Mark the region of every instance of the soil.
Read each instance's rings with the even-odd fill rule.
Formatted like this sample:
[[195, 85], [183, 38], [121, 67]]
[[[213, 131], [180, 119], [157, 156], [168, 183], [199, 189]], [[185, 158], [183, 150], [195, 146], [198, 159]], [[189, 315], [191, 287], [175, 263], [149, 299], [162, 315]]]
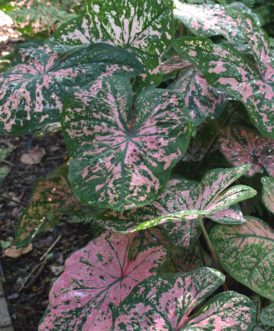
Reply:
[[[92, 237], [90, 226], [85, 224], [72, 224], [62, 222], [59, 226], [47, 232], [42, 234], [33, 241], [33, 248], [31, 252], [16, 259], [5, 257], [1, 253], [1, 264], [0, 273], [15, 331], [32, 331], [37, 330], [39, 322], [48, 304], [48, 295], [52, 283], [62, 271], [65, 259], [74, 251], [86, 245]], [[11, 172], [2, 183], [0, 189], [0, 240], [9, 243], [14, 237], [16, 224], [30, 199], [33, 186], [39, 177], [44, 177], [59, 165], [66, 161], [65, 147], [62, 137], [58, 133], [38, 139], [31, 136], [25, 136], [21, 138], [14, 138], [0, 137], [0, 147], [12, 145], [16, 148], [6, 160]], [[31, 150], [32, 147], [45, 148], [46, 154], [38, 165], [26, 165], [20, 162], [21, 155]], [[45, 263], [41, 263], [40, 259], [53, 244], [54, 246], [46, 256]]]

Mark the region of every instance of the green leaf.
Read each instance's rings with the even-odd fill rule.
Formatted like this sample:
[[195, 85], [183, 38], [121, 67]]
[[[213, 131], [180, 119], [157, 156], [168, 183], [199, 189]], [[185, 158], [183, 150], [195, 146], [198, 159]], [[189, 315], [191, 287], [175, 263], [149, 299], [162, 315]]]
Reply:
[[14, 147], [6, 147], [4, 148], [0, 148], [0, 161], [2, 161], [7, 158], [14, 149]]
[[52, 44], [42, 46], [31, 44], [27, 44], [19, 50], [16, 64], [0, 76], [0, 106], [1, 110], [0, 119], [0, 130], [6, 133], [23, 134], [48, 127], [48, 126], [60, 121], [60, 113], [63, 107], [64, 102], [73, 89], [77, 88], [87, 81], [91, 81], [108, 72], [119, 73], [129, 77], [141, 72], [142, 68], [141, 64], [134, 57], [126, 51], [109, 45], [98, 44], [87, 48], [79, 48], [77, 52], [71, 51], [65, 54], [60, 54], [60, 50], [55, 50]]
[[126, 78], [114, 76], [101, 78], [74, 94], [74, 98], [68, 101], [63, 114], [63, 127], [66, 143], [72, 157], [69, 163], [69, 179], [74, 193], [80, 201], [101, 208], [119, 210], [141, 207], [148, 204], [159, 196], [168, 182], [172, 168], [182, 157], [187, 147], [191, 131], [191, 125], [184, 114], [184, 104], [177, 92], [159, 89], [149, 89], [138, 95], [134, 106], [130, 82]]
[[132, 292], [126, 300], [121, 303], [117, 310], [114, 310], [114, 326], [112, 330], [121, 331], [136, 330], [134, 331], [151, 330], [171, 331], [180, 330], [208, 330], [212, 331], [227, 330], [250, 330], [255, 319], [255, 308], [253, 303], [246, 297], [234, 292], [227, 292], [217, 295], [202, 307], [198, 312], [193, 315], [193, 310], [219, 287], [224, 282], [224, 275], [215, 270], [207, 268], [201, 268], [191, 272], [182, 274], [171, 274], [151, 277], [137, 286]]
[[102, 0], [88, 0], [86, 5], [87, 11], [84, 15], [64, 24], [61, 28], [56, 31], [54, 39], [60, 43], [68, 45], [86, 45], [101, 42], [125, 48], [136, 55], [144, 65], [147, 70], [151, 70], [150, 74], [156, 74], [159, 72], [153, 72], [160, 62], [159, 61], [163, 53], [170, 45], [173, 35], [173, 2], [169, 0], [156, 1], [152, 0], [122, 0], [114, 3]]
[[264, 325], [273, 326], [274, 326], [274, 303], [271, 304], [267, 306], [268, 307], [263, 308], [261, 312], [260, 319]]
[[1, 166], [0, 169], [0, 184], [3, 180], [6, 176], [7, 176], [9, 172], [9, 168], [6, 166]]
[[32, 197], [29, 205], [25, 210], [18, 223], [17, 222], [15, 239], [17, 247], [27, 246], [39, 233], [49, 230], [60, 222], [62, 215], [69, 214], [74, 214], [78, 211], [83, 210], [78, 201], [73, 196], [69, 185], [66, 178], [67, 176], [67, 167], [61, 166], [46, 178], [40, 179], [34, 188], [32, 193]]
[[273, 292], [274, 282], [273, 284], [274, 276], [273, 257], [274, 249], [274, 234], [270, 226], [261, 220], [250, 216], [247, 216], [245, 224], [229, 226], [221, 225], [216, 225], [210, 233], [210, 238], [216, 252], [219, 262], [225, 271], [238, 281], [251, 289], [255, 292], [271, 300], [274, 300]]
[[204, 75], [209, 84], [221, 91], [244, 103], [249, 113], [251, 120], [261, 133], [266, 136], [274, 138], [274, 125], [273, 98], [274, 96], [273, 83], [264, 77], [269, 78], [272, 66], [268, 65], [268, 70], [262, 78], [259, 71], [254, 70], [243, 55], [228, 45], [217, 45], [207, 39], [195, 37], [188, 37], [174, 42], [174, 46], [177, 51], [183, 58], [188, 60], [194, 64]]
[[262, 199], [264, 204], [270, 212], [274, 213], [274, 178], [272, 177], [263, 177], [262, 176], [261, 181], [263, 185], [262, 194]]

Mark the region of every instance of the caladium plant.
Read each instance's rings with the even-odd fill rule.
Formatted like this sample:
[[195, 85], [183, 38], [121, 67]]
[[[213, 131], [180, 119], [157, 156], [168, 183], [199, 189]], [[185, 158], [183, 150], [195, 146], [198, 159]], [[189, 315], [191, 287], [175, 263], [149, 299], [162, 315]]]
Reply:
[[80, 91], [75, 92], [73, 99], [69, 101], [63, 112], [63, 126], [66, 142], [72, 157], [69, 166], [69, 178], [74, 194], [83, 202], [103, 208], [111, 208], [115, 210], [128, 209], [149, 204], [161, 193], [169, 178], [172, 168], [182, 157], [187, 147], [191, 131], [191, 125], [184, 111], [184, 106], [179, 94], [175, 92], [161, 89], [149, 89], [139, 94], [134, 105], [130, 81], [126, 77], [114, 76], [100, 78]]
[[[18, 246], [27, 245], [32, 239], [39, 240], [39, 233], [64, 220], [78, 219], [100, 227], [100, 236], [93, 235], [89, 244], [69, 257], [62, 275], [55, 281], [51, 290], [48, 309], [40, 323], [39, 330], [44, 331], [188, 330], [253, 330], [260, 315], [249, 298], [229, 290], [237, 287], [241, 293], [263, 296], [261, 319], [271, 325], [271, 306], [267, 307], [267, 299], [273, 300], [272, 289], [273, 269], [271, 264], [274, 238], [269, 224], [245, 214], [251, 205], [244, 200], [254, 197], [262, 182], [262, 199], [253, 199], [259, 206], [266, 222], [269, 214], [262, 203], [273, 213], [273, 99], [273, 59], [267, 38], [262, 31], [258, 17], [242, 4], [224, 5], [195, 5], [169, 0], [86, 0], [82, 13], [62, 26], [45, 42], [27, 44], [20, 47], [10, 68], [0, 76], [0, 132], [19, 135], [36, 131], [57, 128], [63, 136], [68, 153], [68, 165], [42, 180], [35, 186], [30, 204], [17, 224], [16, 241]], [[13, 166], [16, 156], [11, 162], [0, 158], [1, 171]], [[245, 104], [251, 121], [242, 113], [236, 112], [241, 103]], [[225, 276], [218, 271], [204, 266], [225, 270], [231, 277], [224, 283]], [[212, 295], [222, 284], [224, 291], [219, 288], [217, 296]], [[263, 137], [250, 127], [256, 126]], [[235, 167], [228, 168], [225, 158]], [[186, 154], [190, 141], [193, 149]], [[259, 177], [264, 170], [269, 177]], [[234, 125], [237, 120], [242, 126]], [[173, 40], [174, 35], [181, 39]]]
[[50, 294], [50, 305], [46, 314], [39, 327], [39, 331], [54, 330], [95, 330], [106, 331], [110, 330], [112, 323], [112, 313], [109, 304], [117, 306], [125, 299], [135, 286], [145, 279], [156, 274], [156, 270], [162, 265], [165, 259], [165, 250], [159, 245], [153, 244], [143, 247], [133, 261], [129, 259], [128, 254], [132, 241], [135, 235], [120, 235], [108, 232], [105, 232], [95, 240], [91, 242], [84, 248], [76, 252], [66, 261], [64, 273], [57, 279], [52, 288]]

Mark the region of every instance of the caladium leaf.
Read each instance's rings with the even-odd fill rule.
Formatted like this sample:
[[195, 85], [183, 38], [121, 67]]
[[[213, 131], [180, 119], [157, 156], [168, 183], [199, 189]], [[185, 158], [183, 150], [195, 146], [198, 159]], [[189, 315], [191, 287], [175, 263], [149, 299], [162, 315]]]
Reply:
[[138, 285], [127, 299], [120, 305], [115, 313], [115, 319], [113, 331], [144, 330], [160, 330], [164, 331], [187, 330], [200, 330], [204, 329], [217, 331], [222, 330], [251, 330], [255, 317], [255, 308], [253, 303], [246, 297], [233, 292], [227, 292], [217, 296], [211, 300], [193, 317], [190, 316], [192, 311], [207, 297], [215, 291], [224, 282], [224, 276], [215, 270], [207, 268], [201, 268], [192, 272], [181, 274], [165, 275], [152, 277]]
[[196, 70], [192, 68], [184, 71], [178, 80], [169, 87], [171, 89], [184, 94], [185, 105], [188, 110], [189, 115], [193, 122], [197, 125], [201, 124], [207, 117], [217, 117], [220, 113], [224, 107], [225, 103], [225, 99], [224, 94], [220, 93], [214, 88], [209, 85], [203, 75]]
[[60, 121], [60, 114], [64, 100], [67, 96], [67, 88], [70, 87], [69, 91], [83, 81], [95, 79], [103, 73], [122, 73], [128, 76], [132, 76], [142, 71], [142, 65], [130, 54], [124, 50], [118, 49], [112, 46], [99, 44], [85, 49], [78, 49], [77, 55], [73, 52], [64, 56], [51, 49], [49, 45], [41, 46], [33, 45], [26, 46], [19, 50], [18, 63], [0, 76], [0, 105], [1, 109], [0, 120], [0, 129], [6, 133], [23, 134], [46, 127]]
[[271, 304], [267, 306], [268, 307], [263, 308], [260, 315], [260, 319], [264, 325], [273, 326], [274, 326], [274, 303]]
[[[151, 224], [159, 218], [163, 219], [165, 218], [170, 219], [169, 214], [174, 211], [174, 206], [169, 207], [165, 202], [176, 198], [177, 189], [183, 191], [187, 189], [191, 189], [195, 183], [195, 182], [181, 178], [171, 178], [169, 181], [164, 191], [157, 200], [153, 201], [152, 204], [136, 209], [127, 210], [120, 212], [109, 210], [97, 216], [97, 222], [101, 225], [110, 230], [125, 233], [135, 232], [138, 225], [142, 224], [146, 220]], [[180, 247], [188, 247], [193, 245], [198, 240], [200, 233], [199, 223], [186, 219], [178, 220], [178, 219], [169, 224], [168, 222], [161, 225], [159, 229], [166, 240]]]
[[17, 247], [27, 246], [39, 233], [50, 229], [58, 224], [62, 215], [67, 214], [75, 213], [83, 208], [73, 195], [67, 179], [67, 167], [61, 166], [48, 176], [39, 180], [33, 190], [32, 197], [29, 205], [25, 210], [18, 223], [17, 222], [15, 239]]
[[165, 259], [165, 251], [161, 246], [153, 244], [143, 247], [134, 260], [129, 260], [128, 253], [134, 235], [120, 235], [108, 232], [106, 232], [90, 243], [84, 248], [74, 253], [66, 260], [64, 272], [53, 285], [49, 297], [50, 309], [41, 322], [39, 327], [39, 331], [86, 330], [92, 330], [109, 331], [112, 324], [112, 315], [109, 304], [117, 306], [127, 297], [134, 287], [147, 278], [156, 274], [156, 269], [161, 266]]
[[123, 0], [114, 4], [101, 0], [88, 0], [86, 6], [87, 12], [82, 16], [63, 25], [55, 34], [55, 40], [61, 43], [71, 45], [85, 45], [94, 43], [103, 42], [127, 49], [137, 55], [147, 69], [153, 70], [158, 66], [161, 56], [165, 50], [170, 45], [173, 34], [173, 2], [169, 0], [158, 1], [156, 5], [154, 0]]
[[197, 244], [192, 247], [186, 248], [183, 247], [179, 249], [172, 251], [172, 260], [176, 266], [176, 270], [180, 272], [189, 272], [204, 266], [204, 262], [203, 260], [204, 256], [202, 255], [203, 253], [199, 244]]
[[241, 283], [250, 288], [255, 292], [271, 300], [274, 300], [273, 291], [274, 267], [273, 269], [274, 236], [273, 231], [269, 225], [261, 220], [250, 216], [246, 217], [247, 223], [240, 225], [227, 226], [221, 225], [216, 225], [210, 233], [210, 238], [216, 252], [219, 262], [225, 271], [229, 273], [234, 278]]
[[[149, 221], [145, 221], [136, 226], [134, 230], [141, 230], [171, 221], [183, 219], [192, 220], [192, 222], [199, 217], [206, 217], [210, 218], [213, 214], [212, 220], [219, 223], [232, 224], [245, 222], [245, 221], [241, 213], [236, 210], [231, 211], [229, 207], [234, 204], [236, 204], [240, 201], [250, 198], [256, 195], [256, 191], [249, 187], [242, 185], [233, 186], [232, 188], [227, 189], [231, 184], [248, 171], [248, 167], [244, 166], [228, 169], [215, 169], [207, 172], [200, 183], [199, 183], [192, 189], [187, 188], [179, 190], [172, 195], [168, 194], [162, 198], [161, 208], [166, 211], [164, 215]], [[173, 227], [171, 222], [169, 225], [169, 231]]]
[[250, 50], [248, 43], [246, 41], [246, 37], [238, 19], [241, 15], [243, 20], [245, 14], [251, 14], [256, 21], [256, 26], [260, 26], [260, 21], [256, 14], [252, 13], [250, 9], [242, 3], [237, 2], [230, 5], [208, 4], [200, 5], [183, 3], [178, 0], [174, 0], [175, 7], [174, 12], [174, 16], [182, 22], [190, 31], [196, 35], [203, 37], [222, 36], [226, 38], [228, 42], [241, 51]]
[[237, 51], [228, 45], [217, 45], [208, 39], [189, 37], [174, 42], [175, 48], [180, 55], [191, 62], [203, 73], [209, 84], [238, 100], [244, 103], [249, 113], [251, 119], [261, 133], [266, 136], [274, 137], [274, 125], [273, 96], [274, 98], [273, 84], [265, 79], [260, 77], [260, 74], [250, 66], [247, 60]]
[[247, 175], [252, 176], [256, 173], [260, 173], [264, 171], [264, 169], [272, 176], [274, 176], [274, 139], [265, 138], [261, 136], [256, 132], [247, 128], [241, 127], [226, 127], [221, 132], [219, 141], [220, 149], [222, 153], [226, 158], [229, 162], [236, 166], [246, 164], [250, 165], [250, 169]]
[[262, 199], [264, 204], [267, 208], [267, 209], [273, 213], [274, 213], [274, 178], [272, 177], [263, 177], [262, 176], [261, 181], [263, 185], [262, 194]]
[[69, 166], [69, 179], [74, 193], [81, 201], [98, 207], [119, 210], [134, 208], [148, 204], [156, 198], [163, 190], [170, 176], [171, 171], [174, 166], [182, 157], [187, 147], [191, 131], [191, 125], [183, 112], [184, 106], [179, 93], [158, 89], [149, 89], [138, 95], [134, 108], [132, 102], [132, 94], [130, 82], [126, 78], [115, 76], [100, 79], [75, 94], [73, 99], [69, 101], [64, 111], [63, 126], [66, 142], [72, 157]]

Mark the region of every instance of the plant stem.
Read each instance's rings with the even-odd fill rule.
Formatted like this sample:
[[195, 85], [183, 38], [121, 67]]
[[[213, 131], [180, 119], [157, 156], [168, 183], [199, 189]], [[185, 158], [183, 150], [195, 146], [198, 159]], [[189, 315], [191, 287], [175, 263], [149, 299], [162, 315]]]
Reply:
[[214, 266], [220, 269], [220, 268], [215, 251], [213, 247], [209, 237], [207, 233], [206, 229], [203, 223], [203, 219], [201, 218], [199, 218], [198, 221], [205, 239], [209, 250], [213, 261]]

